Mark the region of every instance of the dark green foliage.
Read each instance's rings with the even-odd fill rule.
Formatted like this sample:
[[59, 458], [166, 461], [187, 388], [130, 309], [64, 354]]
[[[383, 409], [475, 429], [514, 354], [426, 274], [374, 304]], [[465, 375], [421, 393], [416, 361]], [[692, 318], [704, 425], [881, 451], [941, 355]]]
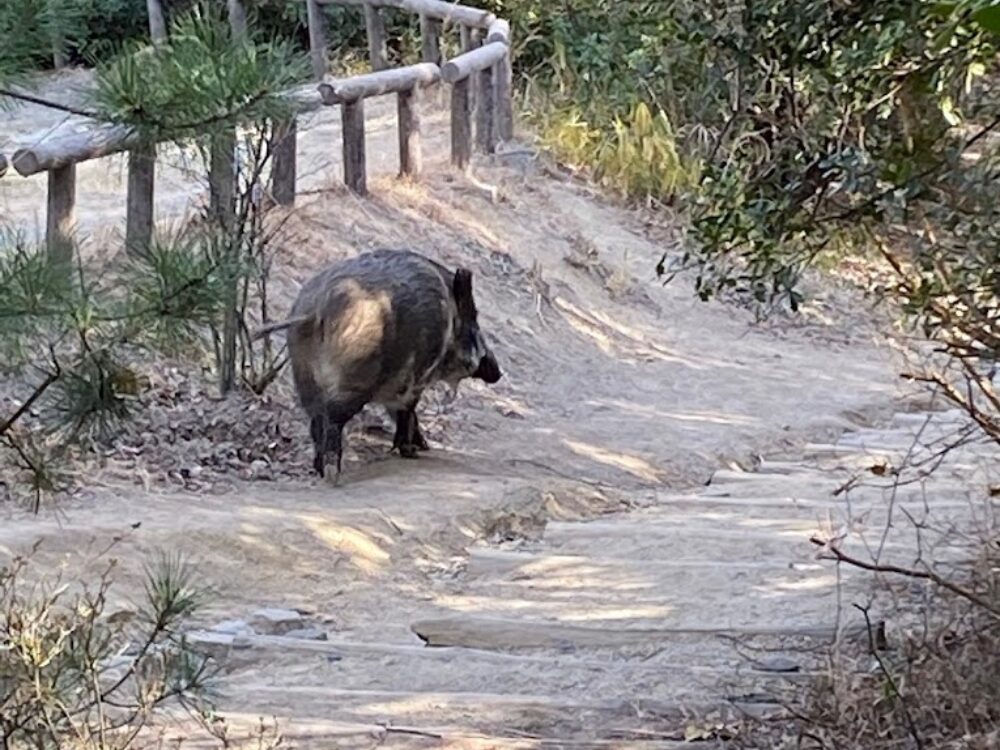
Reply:
[[21, 80], [26, 73], [51, 66], [56, 51], [65, 53], [81, 35], [81, 18], [77, 4], [71, 0], [4, 0], [0, 5], [0, 87]]
[[558, 4], [535, 0], [497, 0], [478, 4], [510, 20], [513, 26], [517, 70], [543, 84], [562, 88], [565, 94], [581, 103], [590, 101], [596, 92], [606, 99], [610, 108], [619, 113], [626, 111], [640, 98], [659, 105], [659, 97], [668, 91], [670, 51], [680, 31], [675, 11], [676, 3], [662, 0], [570, 0]]
[[[300, 52], [309, 50], [309, 41], [306, 2], [286, 2], [282, 0], [257, 0], [250, 5], [254, 14], [253, 26], [262, 38], [287, 40], [293, 43]], [[327, 41], [331, 48], [359, 51], [366, 49], [366, 39], [363, 13], [360, 7], [352, 6], [324, 5], [322, 9], [326, 22]]]
[[[52, 66], [52, 38], [62, 38], [64, 51], [70, 64], [97, 65], [111, 60], [124, 45], [149, 41], [146, 0], [54, 0], [5, 0], [0, 5], [0, 38], [11, 41], [0, 49], [0, 71], [7, 69], [9, 61], [18, 60], [18, 70], [45, 70]], [[292, 44], [298, 52], [306, 52], [309, 42], [305, 3], [285, 0], [248, 0], [247, 5], [253, 17], [253, 26], [260, 38]], [[322, 8], [327, 20], [328, 38], [333, 49], [364, 50], [365, 43], [363, 15], [358, 7], [329, 5]], [[164, 0], [163, 4], [168, 23], [177, 20], [192, 10], [200, 0]], [[390, 27], [394, 35], [409, 21], [407, 14], [395, 14]], [[8, 36], [8, 29], [16, 29], [16, 34]], [[225, 2], [217, 4], [224, 10]]]
[[273, 118], [280, 119], [291, 112], [290, 106], [278, 94], [308, 79], [308, 60], [287, 43], [278, 41], [262, 41], [253, 36], [245, 40], [235, 38], [221, 6], [203, 2], [171, 23], [168, 45], [154, 52], [147, 44], [133, 43], [112, 61], [99, 67], [93, 105], [106, 120], [134, 128], [143, 135], [156, 140], [202, 135], [239, 122]]
[[[6, 16], [21, 19], [44, 18], [46, 23], [58, 19], [58, 26], [66, 40], [65, 49], [70, 63], [92, 66], [110, 61], [124, 45], [149, 41], [146, 0], [60, 0], [64, 5], [57, 14], [47, 9], [48, 0], [5, 0], [6, 9], [0, 8], [0, 20]], [[261, 38], [290, 44], [299, 52], [308, 51], [309, 39], [304, 2], [284, 0], [248, 0], [246, 4], [252, 16], [255, 33]], [[363, 16], [359, 7], [328, 5], [322, 8], [327, 21], [328, 40], [334, 49], [364, 50], [366, 44]], [[21, 34], [17, 48], [25, 51], [29, 69], [48, 69], [51, 65], [51, 50], [33, 39], [33, 33]], [[168, 23], [178, 20], [198, 5], [199, 0], [162, 0]], [[408, 23], [407, 13], [393, 16], [392, 32], [402, 31], [395, 26]], [[32, 27], [44, 33], [44, 29], [32, 20]], [[217, 6], [224, 10], [226, 4], [220, 1]], [[11, 51], [0, 51], [0, 59]]]
[[[125, 336], [119, 303], [104, 289], [91, 284], [83, 273], [67, 274], [64, 264], [53, 262], [43, 249], [28, 245], [14, 235], [8, 235], [16, 241], [0, 247], [0, 353], [8, 374], [24, 374], [36, 385], [38, 405], [46, 417], [47, 427], [68, 429], [74, 436], [83, 433], [105, 436], [127, 412], [126, 385], [129, 369], [117, 363], [112, 353], [114, 344]], [[39, 462], [31, 468], [42, 469]]]
[[63, 269], [50, 262], [49, 258], [28, 242], [23, 234], [0, 228], [0, 354], [0, 369], [7, 370], [20, 366], [26, 358], [34, 355], [37, 344], [26, 344], [27, 337], [42, 336], [50, 330], [54, 320], [65, 312], [65, 305], [73, 295], [73, 280]]
[[206, 326], [217, 320], [222, 310], [225, 290], [233, 274], [238, 273], [238, 269], [226, 269], [212, 248], [212, 244], [204, 231], [191, 227], [181, 227], [172, 231], [157, 233], [147, 251], [129, 260], [125, 271], [130, 314], [148, 323], [137, 332], [135, 340], [144, 342], [170, 352], [191, 354], [198, 346]]
[[114, 352], [108, 348], [95, 351], [82, 351], [50, 391], [49, 407], [52, 416], [68, 428], [70, 435], [75, 438], [86, 436], [102, 440], [113, 436], [122, 423], [129, 415], [131, 405], [137, 390], [135, 373], [128, 367], [113, 358]]
[[966, 82], [993, 54], [992, 40], [975, 27], [959, 24], [953, 15], [932, 12], [931, 5], [901, 1], [848, 5], [826, 1], [798, 2], [778, 0], [744, 4], [738, 15], [715, 16], [710, 25], [723, 30], [712, 38], [720, 73], [728, 70], [729, 103], [715, 121], [705, 123], [715, 135], [693, 217], [693, 243], [684, 259], [699, 268], [698, 291], [705, 298], [728, 288], [766, 304], [786, 300], [795, 307], [800, 274], [842, 231], [855, 231], [861, 221], [882, 221], [886, 200], [917, 198], [953, 143], [948, 129], [967, 100]]
[[[111, 58], [126, 41], [149, 38], [146, 0], [77, 0], [80, 33], [71, 48], [71, 62], [77, 64], [92, 65]], [[166, 1], [165, 5], [169, 8], [172, 4]]]

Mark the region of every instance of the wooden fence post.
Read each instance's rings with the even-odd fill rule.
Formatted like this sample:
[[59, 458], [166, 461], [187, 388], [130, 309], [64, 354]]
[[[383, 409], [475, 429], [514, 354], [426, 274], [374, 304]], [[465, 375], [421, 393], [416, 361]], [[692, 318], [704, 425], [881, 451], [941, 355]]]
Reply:
[[425, 14], [420, 14], [421, 54], [422, 61], [440, 65], [441, 60], [440, 41], [440, 33], [441, 25], [439, 21]]
[[[236, 155], [236, 128], [230, 125], [226, 130], [212, 137], [210, 145], [210, 207], [214, 218], [225, 235], [222, 240], [226, 252], [232, 261], [237, 261], [240, 248], [236, 246], [232, 236], [235, 208], [237, 170]], [[239, 315], [237, 282], [234, 277], [227, 289], [222, 330], [221, 350], [219, 358], [219, 376], [220, 394], [225, 395], [236, 387]], [[236, 37], [244, 37], [246, 33], [246, 15], [241, 0], [227, 0], [231, 30]]]
[[76, 166], [74, 162], [49, 171], [48, 180], [46, 243], [49, 259], [57, 263], [69, 265], [72, 261], [74, 244], [73, 233], [75, 218], [76, 184]]
[[[228, 230], [235, 207], [236, 157], [235, 153], [236, 143], [236, 135], [234, 127], [224, 133], [220, 133], [212, 137], [210, 145], [210, 206], [213, 217], [220, 222], [220, 226]], [[227, 0], [230, 24], [234, 35], [242, 37], [246, 32], [246, 17], [241, 0]]]
[[472, 139], [471, 113], [469, 103], [471, 86], [469, 76], [454, 82], [452, 86], [451, 117], [451, 159], [453, 166], [463, 171], [467, 170], [471, 161]]
[[[288, 206], [295, 204], [297, 172], [297, 123], [294, 118], [289, 122], [275, 123], [272, 134], [272, 143], [271, 194], [277, 204]], [[325, 29], [321, 7], [316, 0], [306, 0], [308, 25], [310, 42], [310, 57], [314, 76], [317, 81], [322, 81], [327, 69]]]
[[[54, 69], [58, 70], [66, 67], [67, 63], [65, 52], [65, 38], [59, 33], [58, 29], [53, 29], [50, 38], [51, 43], [52, 59]], [[56, 12], [51, 0], [49, 1], [47, 9], [49, 13], [54, 15]]]
[[512, 66], [510, 46], [504, 58], [495, 64], [494, 75], [494, 90], [496, 121], [496, 136], [498, 142], [509, 142], [513, 137], [513, 93]]
[[[128, 254], [141, 254], [147, 250], [152, 240], [154, 224], [156, 158], [157, 151], [155, 143], [144, 143], [131, 150], [129, 154], [128, 168], [125, 249]], [[160, 0], [146, 0], [149, 28], [152, 41], [155, 47], [162, 45], [167, 37], [166, 25]]]
[[365, 2], [363, 7], [365, 20], [371, 66], [374, 71], [385, 70], [388, 66], [388, 61], [385, 25], [379, 9]]
[[496, 144], [494, 129], [495, 114], [494, 101], [493, 66], [483, 68], [476, 76], [477, 82], [477, 144], [480, 150], [484, 153], [490, 154], [494, 153]]
[[230, 24], [232, 30], [236, 36], [245, 37], [247, 30], [247, 18], [245, 9], [243, 4], [243, 0], [227, 0], [227, 5]]
[[[45, 243], [50, 261], [67, 266], [73, 261], [73, 226], [76, 214], [76, 163], [71, 163], [48, 172], [48, 196], [45, 217]], [[66, 67], [66, 58], [63, 48], [65, 41], [62, 37], [54, 34], [52, 38], [52, 64], [57, 69]]]
[[219, 222], [218, 226], [228, 229], [235, 209], [235, 185], [236, 169], [235, 154], [236, 138], [234, 132], [229, 131], [212, 136], [210, 146], [209, 180], [210, 186], [210, 209], [213, 219]]
[[326, 33], [323, 12], [317, 0], [306, 0], [307, 6], [307, 13], [310, 47], [310, 54], [314, 76], [321, 81], [327, 71], [326, 48]]
[[342, 128], [344, 171], [344, 181], [348, 188], [357, 194], [362, 196], [367, 194], [366, 169], [364, 98], [342, 103]]
[[[482, 45], [482, 36], [479, 29], [462, 25], [460, 32], [460, 40], [462, 53], [466, 53], [472, 51], [478, 48]], [[470, 86], [468, 104], [470, 113], [474, 111], [477, 104], [477, 86]]]
[[129, 254], [142, 255], [147, 251], [152, 241], [154, 222], [156, 160], [157, 148], [155, 142], [138, 146], [130, 151], [128, 161], [125, 251]]
[[422, 170], [422, 161], [419, 104], [420, 94], [419, 86], [415, 86], [407, 91], [402, 91], [397, 94], [400, 176], [418, 178]]
[[160, 0], [146, 0], [148, 22], [151, 38], [156, 45], [167, 38], [167, 29], [164, 15]]
[[[421, 46], [421, 61], [441, 66], [443, 62], [443, 56], [441, 48], [441, 36], [442, 22], [426, 14], [421, 14], [419, 18], [420, 22]], [[443, 86], [435, 86], [437, 106], [445, 106], [447, 93]]]
[[449, 61], [441, 68], [441, 78], [452, 85], [451, 127], [452, 131], [452, 164], [462, 170], [466, 170], [471, 160], [471, 128], [472, 114], [469, 107], [469, 98], [474, 87], [481, 86], [481, 100], [480, 119], [477, 126], [480, 141], [490, 149], [494, 145], [493, 126], [493, 103], [492, 68], [508, 54], [507, 46], [497, 40]]
[[286, 206], [294, 205], [296, 194], [297, 164], [297, 124], [294, 118], [290, 122], [275, 124], [272, 134], [272, 195], [277, 204]]

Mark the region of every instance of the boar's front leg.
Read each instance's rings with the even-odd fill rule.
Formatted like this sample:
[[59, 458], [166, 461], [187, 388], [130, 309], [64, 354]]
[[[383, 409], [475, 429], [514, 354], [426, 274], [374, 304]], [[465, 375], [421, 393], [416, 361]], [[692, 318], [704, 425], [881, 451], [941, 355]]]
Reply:
[[327, 439], [328, 426], [325, 413], [321, 413], [311, 417], [310, 422], [310, 432], [314, 446], [314, 453], [313, 468], [320, 477], [325, 477], [325, 462]]
[[416, 401], [410, 407], [395, 411], [396, 431], [394, 438], [393, 447], [399, 450], [401, 456], [407, 458], [416, 458], [418, 450], [423, 451], [429, 450], [429, 446], [420, 430], [416, 410]]

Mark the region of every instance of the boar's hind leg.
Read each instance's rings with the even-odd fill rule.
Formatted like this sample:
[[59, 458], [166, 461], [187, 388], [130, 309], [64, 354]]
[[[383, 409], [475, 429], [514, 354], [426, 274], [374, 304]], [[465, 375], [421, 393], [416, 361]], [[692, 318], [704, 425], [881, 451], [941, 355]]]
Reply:
[[314, 416], [311, 422], [311, 432], [315, 449], [314, 468], [321, 477], [325, 475], [325, 459], [327, 454], [333, 454], [336, 458], [336, 477], [340, 476], [342, 468], [343, 432], [344, 425], [361, 410], [368, 399], [359, 397], [347, 399], [327, 402], [324, 414]]
[[400, 451], [400, 455], [406, 458], [416, 458], [418, 450], [429, 451], [429, 446], [421, 433], [416, 412], [416, 403], [406, 409], [396, 410], [395, 414], [396, 424], [396, 431], [393, 446]]

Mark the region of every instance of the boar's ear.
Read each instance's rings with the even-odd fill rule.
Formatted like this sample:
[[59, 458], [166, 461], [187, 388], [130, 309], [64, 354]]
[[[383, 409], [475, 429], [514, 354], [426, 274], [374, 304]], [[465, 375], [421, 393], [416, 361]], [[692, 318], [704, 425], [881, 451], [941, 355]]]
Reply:
[[472, 272], [464, 268], [459, 268], [455, 273], [453, 283], [453, 294], [460, 317], [465, 320], [475, 320], [477, 316], [477, 311], [473, 295], [472, 282]]

